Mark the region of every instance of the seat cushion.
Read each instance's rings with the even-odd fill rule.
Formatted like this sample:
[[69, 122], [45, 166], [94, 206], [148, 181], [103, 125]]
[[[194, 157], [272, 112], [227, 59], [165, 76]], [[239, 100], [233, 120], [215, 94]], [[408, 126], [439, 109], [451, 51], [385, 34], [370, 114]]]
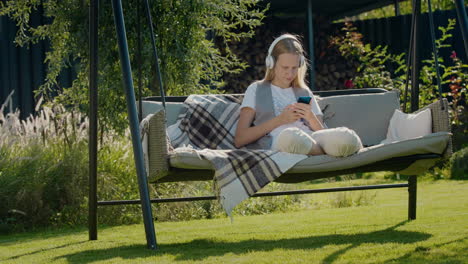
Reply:
[[[426, 136], [402, 141], [395, 142], [388, 144], [381, 144], [361, 149], [359, 152], [351, 156], [343, 158], [339, 158], [326, 155], [315, 156], [311, 156], [299, 162], [286, 173], [297, 173], [322, 172], [348, 169], [361, 166], [396, 157], [400, 157], [421, 154], [443, 154], [452, 133], [446, 132], [439, 132], [430, 134]], [[195, 153], [188, 151], [176, 151], [170, 155], [170, 163], [171, 167], [184, 169], [207, 170], [212, 170], [213, 168], [210, 162], [200, 157]]]

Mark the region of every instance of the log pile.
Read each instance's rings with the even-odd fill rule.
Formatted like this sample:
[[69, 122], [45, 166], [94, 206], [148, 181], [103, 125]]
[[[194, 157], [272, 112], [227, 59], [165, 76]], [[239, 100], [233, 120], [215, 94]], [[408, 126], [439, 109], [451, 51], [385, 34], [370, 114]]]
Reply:
[[[267, 18], [261, 27], [257, 28], [255, 36], [250, 39], [245, 39], [230, 46], [233, 52], [249, 65], [247, 69], [238, 74], [226, 74], [223, 78], [226, 84], [225, 89], [228, 93], [243, 93], [250, 83], [256, 80], [263, 79], [265, 72], [265, 59], [270, 43], [278, 36], [284, 33], [290, 33], [298, 35], [302, 37], [303, 45], [307, 53], [308, 48], [307, 37], [307, 28], [305, 18], [284, 19], [274, 18]], [[356, 70], [359, 65], [357, 61], [349, 61], [342, 57], [337, 47], [331, 44], [330, 38], [341, 34], [340, 30], [341, 25], [337, 24], [332, 24], [325, 18], [319, 17], [314, 20], [314, 39], [315, 69], [316, 79], [315, 84], [316, 90], [331, 90], [352, 88], [348, 80], [352, 79], [356, 75]]]
[[339, 36], [343, 34], [341, 30], [343, 24], [332, 24], [324, 17], [318, 17], [314, 24], [317, 30], [315, 31], [314, 38], [315, 56], [316, 70], [315, 68], [316, 78], [315, 84], [317, 90], [327, 90], [346, 89], [353, 88], [349, 81], [356, 75], [359, 64], [358, 61], [345, 59], [341, 54], [338, 48], [331, 40], [331, 38]]

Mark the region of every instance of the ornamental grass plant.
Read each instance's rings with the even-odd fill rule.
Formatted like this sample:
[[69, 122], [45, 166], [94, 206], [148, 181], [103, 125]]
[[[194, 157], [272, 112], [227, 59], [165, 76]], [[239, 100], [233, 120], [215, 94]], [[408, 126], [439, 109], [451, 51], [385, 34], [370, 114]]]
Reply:
[[5, 103], [0, 109], [0, 200], [0, 218], [1, 232], [26, 229], [33, 227], [58, 224], [64, 221], [73, 224], [83, 221], [82, 211], [75, 209], [84, 208], [85, 204], [83, 197], [88, 189], [82, 187], [86, 185], [87, 171], [82, 165], [87, 162], [87, 118], [76, 112], [67, 112], [63, 106], [43, 107], [36, 114], [21, 121], [19, 111], [11, 112], [5, 115]]

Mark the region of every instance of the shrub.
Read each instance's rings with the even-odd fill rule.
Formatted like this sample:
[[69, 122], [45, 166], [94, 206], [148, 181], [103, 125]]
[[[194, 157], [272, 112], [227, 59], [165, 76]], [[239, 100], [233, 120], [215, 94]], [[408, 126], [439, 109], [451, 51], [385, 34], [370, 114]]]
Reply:
[[[83, 225], [87, 222], [88, 170], [88, 142], [87, 137], [88, 119], [78, 112], [67, 110], [61, 106], [37, 108], [37, 115], [29, 117], [25, 120], [19, 120], [19, 111], [3, 115], [3, 106], [0, 110], [0, 198], [0, 228], [4, 232], [17, 231], [46, 226], [63, 225]], [[114, 199], [138, 199], [138, 193], [134, 175], [135, 170], [132, 156], [129, 135], [121, 136], [107, 132], [100, 140], [98, 175], [99, 199], [105, 200]], [[125, 207], [121, 206], [100, 208], [100, 223], [117, 224], [138, 222], [140, 218], [140, 210], [136, 207]]]
[[[404, 92], [406, 79], [406, 65], [405, 52], [398, 55], [388, 53], [386, 46], [371, 47], [370, 44], [364, 44], [362, 41], [362, 36], [351, 22], [346, 22], [341, 30], [344, 32], [343, 36], [333, 37], [330, 44], [338, 46], [342, 56], [348, 59], [359, 63], [356, 76], [349, 81], [356, 88], [379, 87], [389, 89], [401, 89], [401, 101], [403, 101]], [[466, 105], [466, 96], [468, 81], [467, 65], [458, 57], [455, 51], [452, 51], [449, 62], [445, 62], [442, 57], [438, 57], [440, 75], [442, 84], [448, 85], [450, 92], [442, 94], [449, 99], [451, 120], [454, 125], [462, 125], [461, 114], [466, 111], [463, 106]], [[420, 73], [420, 87], [419, 104], [421, 108], [437, 100], [439, 94], [436, 83], [436, 73], [434, 57], [430, 59], [423, 60]], [[449, 19], [446, 27], [438, 27], [441, 34], [440, 38], [436, 40], [436, 47], [437, 51], [444, 48], [451, 48], [451, 45], [446, 43], [454, 36], [450, 33], [455, 27], [455, 19]], [[395, 69], [392, 73], [388, 70], [389, 66]], [[405, 105], [401, 107], [405, 110]]]
[[387, 67], [390, 63], [396, 65], [393, 74], [404, 73], [404, 54], [395, 55], [388, 53], [386, 46], [381, 46], [373, 47], [369, 44], [364, 44], [362, 41], [363, 36], [351, 22], [345, 22], [342, 30], [344, 35], [331, 38], [331, 44], [337, 46], [342, 56], [348, 60], [355, 61], [359, 65], [357, 69], [356, 75], [352, 80], [348, 80], [347, 86], [357, 88], [380, 87], [378, 88], [393, 89], [401, 85], [401, 81], [391, 78], [393, 77]]
[[454, 153], [450, 159], [450, 178], [453, 179], [468, 179], [468, 147], [466, 147]]
[[82, 213], [74, 209], [83, 205], [83, 195], [87, 192], [86, 186], [87, 170], [82, 165], [87, 162], [87, 145], [85, 140], [87, 127], [87, 120], [78, 113], [66, 113], [63, 107], [47, 108], [42, 109], [36, 117], [31, 116], [25, 120], [19, 120], [19, 112], [11, 113], [5, 116], [1, 107], [0, 112], [0, 198], [2, 202], [0, 206], [0, 223], [12, 225], [16, 229], [21, 229], [59, 223], [64, 216], [72, 224], [76, 223], [75, 219], [80, 219]]
[[361, 191], [356, 193], [346, 192], [340, 192], [329, 195], [329, 202], [332, 208], [357, 207], [360, 206], [365, 206], [372, 205], [375, 201], [376, 196], [376, 192], [371, 194], [368, 192]]

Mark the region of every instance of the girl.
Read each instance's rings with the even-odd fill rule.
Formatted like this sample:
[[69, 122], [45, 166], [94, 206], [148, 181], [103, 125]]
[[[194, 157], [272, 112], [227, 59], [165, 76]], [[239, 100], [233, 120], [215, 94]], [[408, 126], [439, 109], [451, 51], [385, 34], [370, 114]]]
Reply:
[[[279, 140], [288, 137], [285, 129], [292, 128], [295, 136], [289, 139], [300, 137], [303, 131], [302, 139], [313, 140], [307, 136], [314, 132], [325, 128], [322, 119], [323, 115], [312, 93], [304, 82], [307, 64], [303, 54], [304, 52], [301, 44], [297, 38], [290, 34], [284, 34], [273, 41], [268, 51], [266, 62], [267, 71], [263, 80], [252, 84], [247, 88], [241, 108], [240, 116], [235, 137], [235, 144], [238, 148], [256, 141], [265, 137], [270, 137], [274, 147], [278, 145]], [[318, 144], [312, 144], [308, 152], [302, 154], [318, 155], [324, 153]], [[311, 96], [310, 104], [297, 103], [297, 96]]]
[[[297, 37], [290, 34], [284, 34], [273, 41], [268, 51], [266, 62], [267, 69], [264, 79], [250, 85], [245, 93], [235, 137], [235, 146], [239, 148], [251, 143], [260, 143], [255, 147], [268, 148], [285, 152], [300, 154], [317, 155], [326, 154], [339, 157], [349, 156], [360, 150], [363, 146], [359, 137], [353, 130], [343, 127], [327, 129], [323, 121], [323, 115], [316, 100], [304, 81], [307, 67], [302, 46]], [[308, 104], [296, 102], [299, 96], [306, 96], [311, 98]]]

